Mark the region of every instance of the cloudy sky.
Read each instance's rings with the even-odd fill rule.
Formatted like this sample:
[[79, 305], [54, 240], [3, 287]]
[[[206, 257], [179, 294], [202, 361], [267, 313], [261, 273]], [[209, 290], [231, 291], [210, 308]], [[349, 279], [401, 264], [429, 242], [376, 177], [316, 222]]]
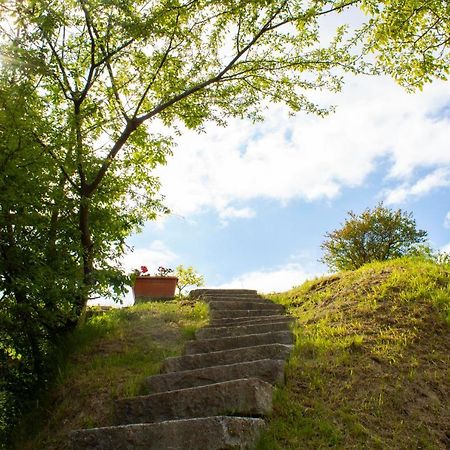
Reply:
[[[437, 82], [414, 94], [408, 94], [387, 77], [348, 77], [343, 93], [323, 95], [323, 101], [336, 105], [336, 112], [325, 118], [304, 114], [290, 117], [285, 109], [275, 105], [266, 111], [266, 121], [257, 125], [241, 120], [232, 120], [226, 128], [208, 125], [205, 133], [185, 132], [177, 141], [177, 146], [167, 165], [158, 170], [167, 204], [174, 213], [163, 220], [147, 224], [142, 233], [129, 239], [135, 251], [124, 260], [127, 269], [147, 265], [152, 273], [160, 265], [174, 267], [179, 264], [192, 265], [205, 276], [208, 286], [255, 288], [262, 292], [280, 291], [302, 283], [306, 279], [327, 272], [327, 268], [318, 261], [321, 256], [320, 244], [326, 232], [336, 228], [345, 220], [347, 210], [359, 212], [382, 201], [388, 206], [412, 212], [419, 227], [428, 231], [431, 244], [437, 249], [450, 249], [450, 90], [447, 83]], [[129, 295], [124, 303], [132, 301]]]

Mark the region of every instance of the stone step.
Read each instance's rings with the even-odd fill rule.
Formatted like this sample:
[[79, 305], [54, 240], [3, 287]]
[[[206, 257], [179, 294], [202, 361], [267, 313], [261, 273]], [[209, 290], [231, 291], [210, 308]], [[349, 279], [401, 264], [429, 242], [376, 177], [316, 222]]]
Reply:
[[170, 357], [165, 360], [162, 365], [161, 373], [167, 373], [179, 371], [190, 370], [221, 365], [226, 365], [264, 359], [271, 359], [286, 360], [293, 347], [292, 345], [280, 344], [267, 344], [248, 347], [196, 354], [186, 355], [178, 357]]
[[216, 295], [220, 296], [227, 295], [257, 295], [257, 291], [248, 289], [195, 289], [190, 292], [190, 297], [194, 298], [205, 295]]
[[218, 301], [220, 302], [213, 301], [209, 303], [209, 308], [212, 310], [253, 310], [270, 309], [274, 311], [283, 312], [285, 309], [283, 305], [277, 304], [270, 302], [265, 303], [258, 301], [242, 301], [231, 300], [227, 301]]
[[260, 317], [278, 314], [278, 312], [271, 309], [247, 310], [232, 309], [228, 310], [227, 308], [222, 310], [210, 310], [210, 316], [213, 320], [218, 319], [233, 318], [237, 318], [250, 317], [248, 318], [256, 317]]
[[211, 295], [206, 295], [202, 297], [202, 301], [207, 303], [212, 302], [226, 302], [231, 300], [240, 302], [241, 301], [246, 301], [266, 303], [268, 302], [273, 303], [272, 301], [265, 298], [263, 298], [258, 295], [243, 295], [239, 296], [235, 295], [225, 295], [221, 296]]
[[291, 331], [280, 331], [276, 332], [272, 332], [229, 337], [221, 338], [205, 339], [189, 341], [186, 344], [184, 351], [184, 355], [189, 355], [227, 350], [232, 349], [250, 347], [254, 346], [279, 343], [278, 344], [292, 345], [294, 340], [293, 335]]
[[256, 378], [245, 378], [202, 386], [147, 395], [120, 399], [116, 401], [116, 417], [119, 425], [125, 424], [148, 423], [169, 420], [232, 414], [244, 416], [262, 416], [270, 413], [272, 406], [272, 385]]
[[284, 321], [289, 322], [293, 322], [294, 318], [290, 316], [280, 315], [272, 315], [270, 316], [256, 317], [252, 318], [246, 317], [231, 318], [225, 319], [214, 319], [210, 321], [207, 327], [216, 327], [229, 326], [244, 325], [248, 325], [267, 322], [282, 322]]
[[70, 450], [217, 450], [243, 450], [254, 446], [264, 425], [264, 420], [257, 418], [229, 417], [218, 416], [212, 417], [167, 421], [149, 424], [136, 424], [113, 427], [97, 428], [86, 430], [78, 430], [71, 433], [69, 446]]
[[220, 327], [203, 328], [196, 331], [195, 335], [197, 339], [208, 339], [226, 337], [247, 335], [279, 331], [285, 331], [290, 329], [290, 322], [283, 321], [281, 322], [270, 322], [258, 324], [247, 325], [243, 325]]
[[257, 378], [268, 383], [280, 385], [284, 383], [284, 372], [285, 360], [277, 360], [265, 359], [255, 361], [226, 365], [216, 366], [194, 370], [173, 372], [165, 374], [155, 375], [146, 379], [144, 383], [150, 393], [155, 393], [190, 388], [228, 381], [249, 378]]

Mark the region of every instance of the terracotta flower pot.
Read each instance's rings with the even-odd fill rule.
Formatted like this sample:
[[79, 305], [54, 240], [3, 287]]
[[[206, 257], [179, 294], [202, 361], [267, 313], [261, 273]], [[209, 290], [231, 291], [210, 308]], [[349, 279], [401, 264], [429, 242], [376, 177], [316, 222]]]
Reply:
[[178, 279], [177, 277], [168, 276], [164, 277], [160, 276], [140, 276], [136, 277], [133, 289], [135, 303], [143, 302], [151, 300], [161, 300], [172, 299], [175, 295], [175, 291]]

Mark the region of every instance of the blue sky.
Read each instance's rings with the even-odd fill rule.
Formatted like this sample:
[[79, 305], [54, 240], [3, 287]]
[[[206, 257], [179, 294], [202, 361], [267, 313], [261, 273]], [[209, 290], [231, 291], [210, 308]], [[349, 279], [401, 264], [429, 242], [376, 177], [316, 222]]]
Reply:
[[[321, 254], [320, 245], [326, 232], [336, 228], [345, 220], [347, 210], [359, 212], [382, 201], [388, 206], [412, 212], [419, 227], [428, 231], [431, 244], [437, 249], [450, 249], [450, 91], [446, 82], [436, 82], [416, 94], [408, 94], [390, 79], [382, 77], [348, 77], [344, 90], [339, 94], [322, 93], [316, 98], [323, 103], [336, 105], [337, 110], [325, 119], [302, 113], [292, 118], [281, 106], [269, 106], [264, 123], [253, 124], [244, 120], [232, 120], [225, 129], [209, 123], [202, 135], [186, 130], [177, 140], [177, 146], [167, 165], [158, 169], [166, 202], [174, 214], [145, 225], [143, 232], [130, 238], [129, 242], [135, 249], [123, 261], [127, 269], [147, 265], [152, 273], [160, 265], [174, 267], [179, 264], [192, 265], [205, 276], [208, 286], [255, 288], [263, 292], [284, 290], [328, 270], [319, 261]], [[132, 301], [129, 295], [124, 303]]]

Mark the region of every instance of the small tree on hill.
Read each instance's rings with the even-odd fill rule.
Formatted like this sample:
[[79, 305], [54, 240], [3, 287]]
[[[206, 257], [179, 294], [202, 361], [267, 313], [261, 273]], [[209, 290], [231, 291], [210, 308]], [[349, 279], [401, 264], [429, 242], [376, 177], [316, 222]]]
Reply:
[[195, 271], [195, 269], [191, 266], [185, 268], [183, 265], [176, 266], [175, 275], [178, 279], [177, 285], [178, 291], [178, 295], [182, 296], [182, 291], [188, 286], [194, 286], [199, 287], [204, 285], [204, 277]]
[[359, 215], [351, 211], [347, 213], [349, 217], [341, 228], [325, 234], [326, 240], [321, 246], [325, 253], [322, 259], [332, 270], [354, 270], [369, 262], [387, 260], [403, 256], [412, 252], [418, 244], [422, 243], [426, 240], [427, 232], [423, 230], [418, 230], [412, 215], [399, 209], [395, 211], [385, 207], [380, 203], [373, 210], [367, 209]]

